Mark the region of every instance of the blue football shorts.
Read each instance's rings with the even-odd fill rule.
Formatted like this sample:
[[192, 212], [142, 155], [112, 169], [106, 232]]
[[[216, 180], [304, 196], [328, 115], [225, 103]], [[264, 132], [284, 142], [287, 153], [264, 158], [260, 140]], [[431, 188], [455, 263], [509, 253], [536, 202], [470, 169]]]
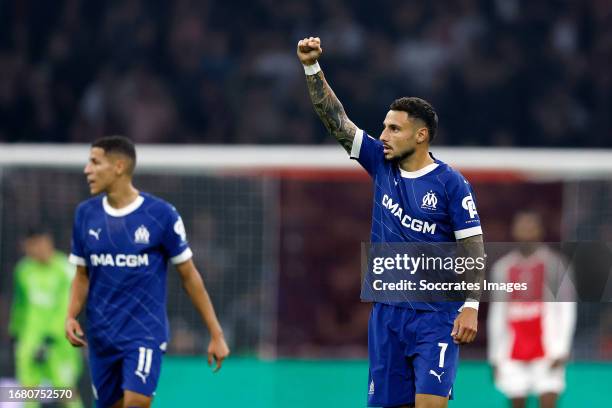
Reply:
[[418, 310], [379, 303], [375, 303], [370, 314], [368, 340], [369, 360], [368, 406], [381, 407], [391, 407], [415, 403], [415, 394], [429, 394], [452, 398], [452, 390], [458, 364], [459, 346], [454, 343], [451, 334], [457, 312]]
[[123, 397], [124, 389], [148, 396], [152, 396], [157, 386], [161, 369], [162, 356], [164, 352], [160, 349], [159, 345], [155, 346], [149, 342], [143, 342], [140, 344], [136, 343], [131, 347], [121, 350], [111, 347], [101, 350], [90, 349], [89, 357], [93, 391], [97, 407], [107, 407], [111, 406]]

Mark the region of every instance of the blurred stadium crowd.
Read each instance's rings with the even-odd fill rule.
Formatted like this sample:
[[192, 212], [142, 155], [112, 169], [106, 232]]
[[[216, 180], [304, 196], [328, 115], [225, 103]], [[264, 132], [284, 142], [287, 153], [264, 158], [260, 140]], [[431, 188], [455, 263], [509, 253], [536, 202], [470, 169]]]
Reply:
[[0, 2], [0, 142], [88, 142], [100, 135], [117, 132], [130, 135], [137, 143], [323, 143], [329, 141], [312, 112], [294, 50], [297, 39], [314, 33], [324, 39], [323, 67], [352, 118], [375, 135], [391, 100], [403, 94], [420, 95], [432, 101], [442, 117], [438, 143], [456, 145], [611, 147], [612, 112], [612, 2], [605, 0], [506, 0], [414, 1], [392, 0], [353, 2], [346, 0], [284, 1], [260, 0], [232, 2], [182, 0], [163, 2], [128, 0], [100, 2], [31, 0]]

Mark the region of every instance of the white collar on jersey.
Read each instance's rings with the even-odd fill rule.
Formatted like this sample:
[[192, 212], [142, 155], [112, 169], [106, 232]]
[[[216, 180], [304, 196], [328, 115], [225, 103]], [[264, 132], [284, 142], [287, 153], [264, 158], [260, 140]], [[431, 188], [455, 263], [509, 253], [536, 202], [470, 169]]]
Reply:
[[108, 202], [107, 196], [104, 196], [102, 201], [105, 212], [109, 215], [116, 217], [120, 217], [128, 215], [136, 210], [141, 206], [144, 201], [144, 197], [138, 194], [138, 197], [131, 203], [126, 206], [119, 209], [112, 207]]
[[440, 165], [437, 163], [432, 163], [416, 171], [411, 172], [403, 170], [404, 169], [399, 168], [401, 176], [404, 178], [417, 178], [422, 176], [432, 171], [438, 167]]

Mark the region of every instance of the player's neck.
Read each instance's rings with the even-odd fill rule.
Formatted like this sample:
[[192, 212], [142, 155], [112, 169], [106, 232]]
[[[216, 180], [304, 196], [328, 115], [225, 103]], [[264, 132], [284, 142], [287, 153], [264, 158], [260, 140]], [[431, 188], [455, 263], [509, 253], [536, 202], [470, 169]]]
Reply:
[[108, 204], [112, 207], [118, 209], [124, 208], [134, 202], [139, 196], [139, 191], [130, 183], [115, 185], [110, 189], [106, 193]]
[[399, 166], [402, 170], [410, 172], [414, 172], [420, 170], [425, 167], [435, 162], [430, 155], [428, 150], [424, 150], [422, 151], [416, 151], [411, 155], [399, 161]]

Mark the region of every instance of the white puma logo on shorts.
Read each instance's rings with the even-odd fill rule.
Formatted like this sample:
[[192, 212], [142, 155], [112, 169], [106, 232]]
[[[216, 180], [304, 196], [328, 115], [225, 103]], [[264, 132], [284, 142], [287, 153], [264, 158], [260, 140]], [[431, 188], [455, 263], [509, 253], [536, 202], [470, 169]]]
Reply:
[[441, 384], [441, 377], [445, 372], [440, 373], [442, 374], [437, 374], [434, 370], [430, 369], [429, 374], [431, 374], [435, 376], [439, 381]]

